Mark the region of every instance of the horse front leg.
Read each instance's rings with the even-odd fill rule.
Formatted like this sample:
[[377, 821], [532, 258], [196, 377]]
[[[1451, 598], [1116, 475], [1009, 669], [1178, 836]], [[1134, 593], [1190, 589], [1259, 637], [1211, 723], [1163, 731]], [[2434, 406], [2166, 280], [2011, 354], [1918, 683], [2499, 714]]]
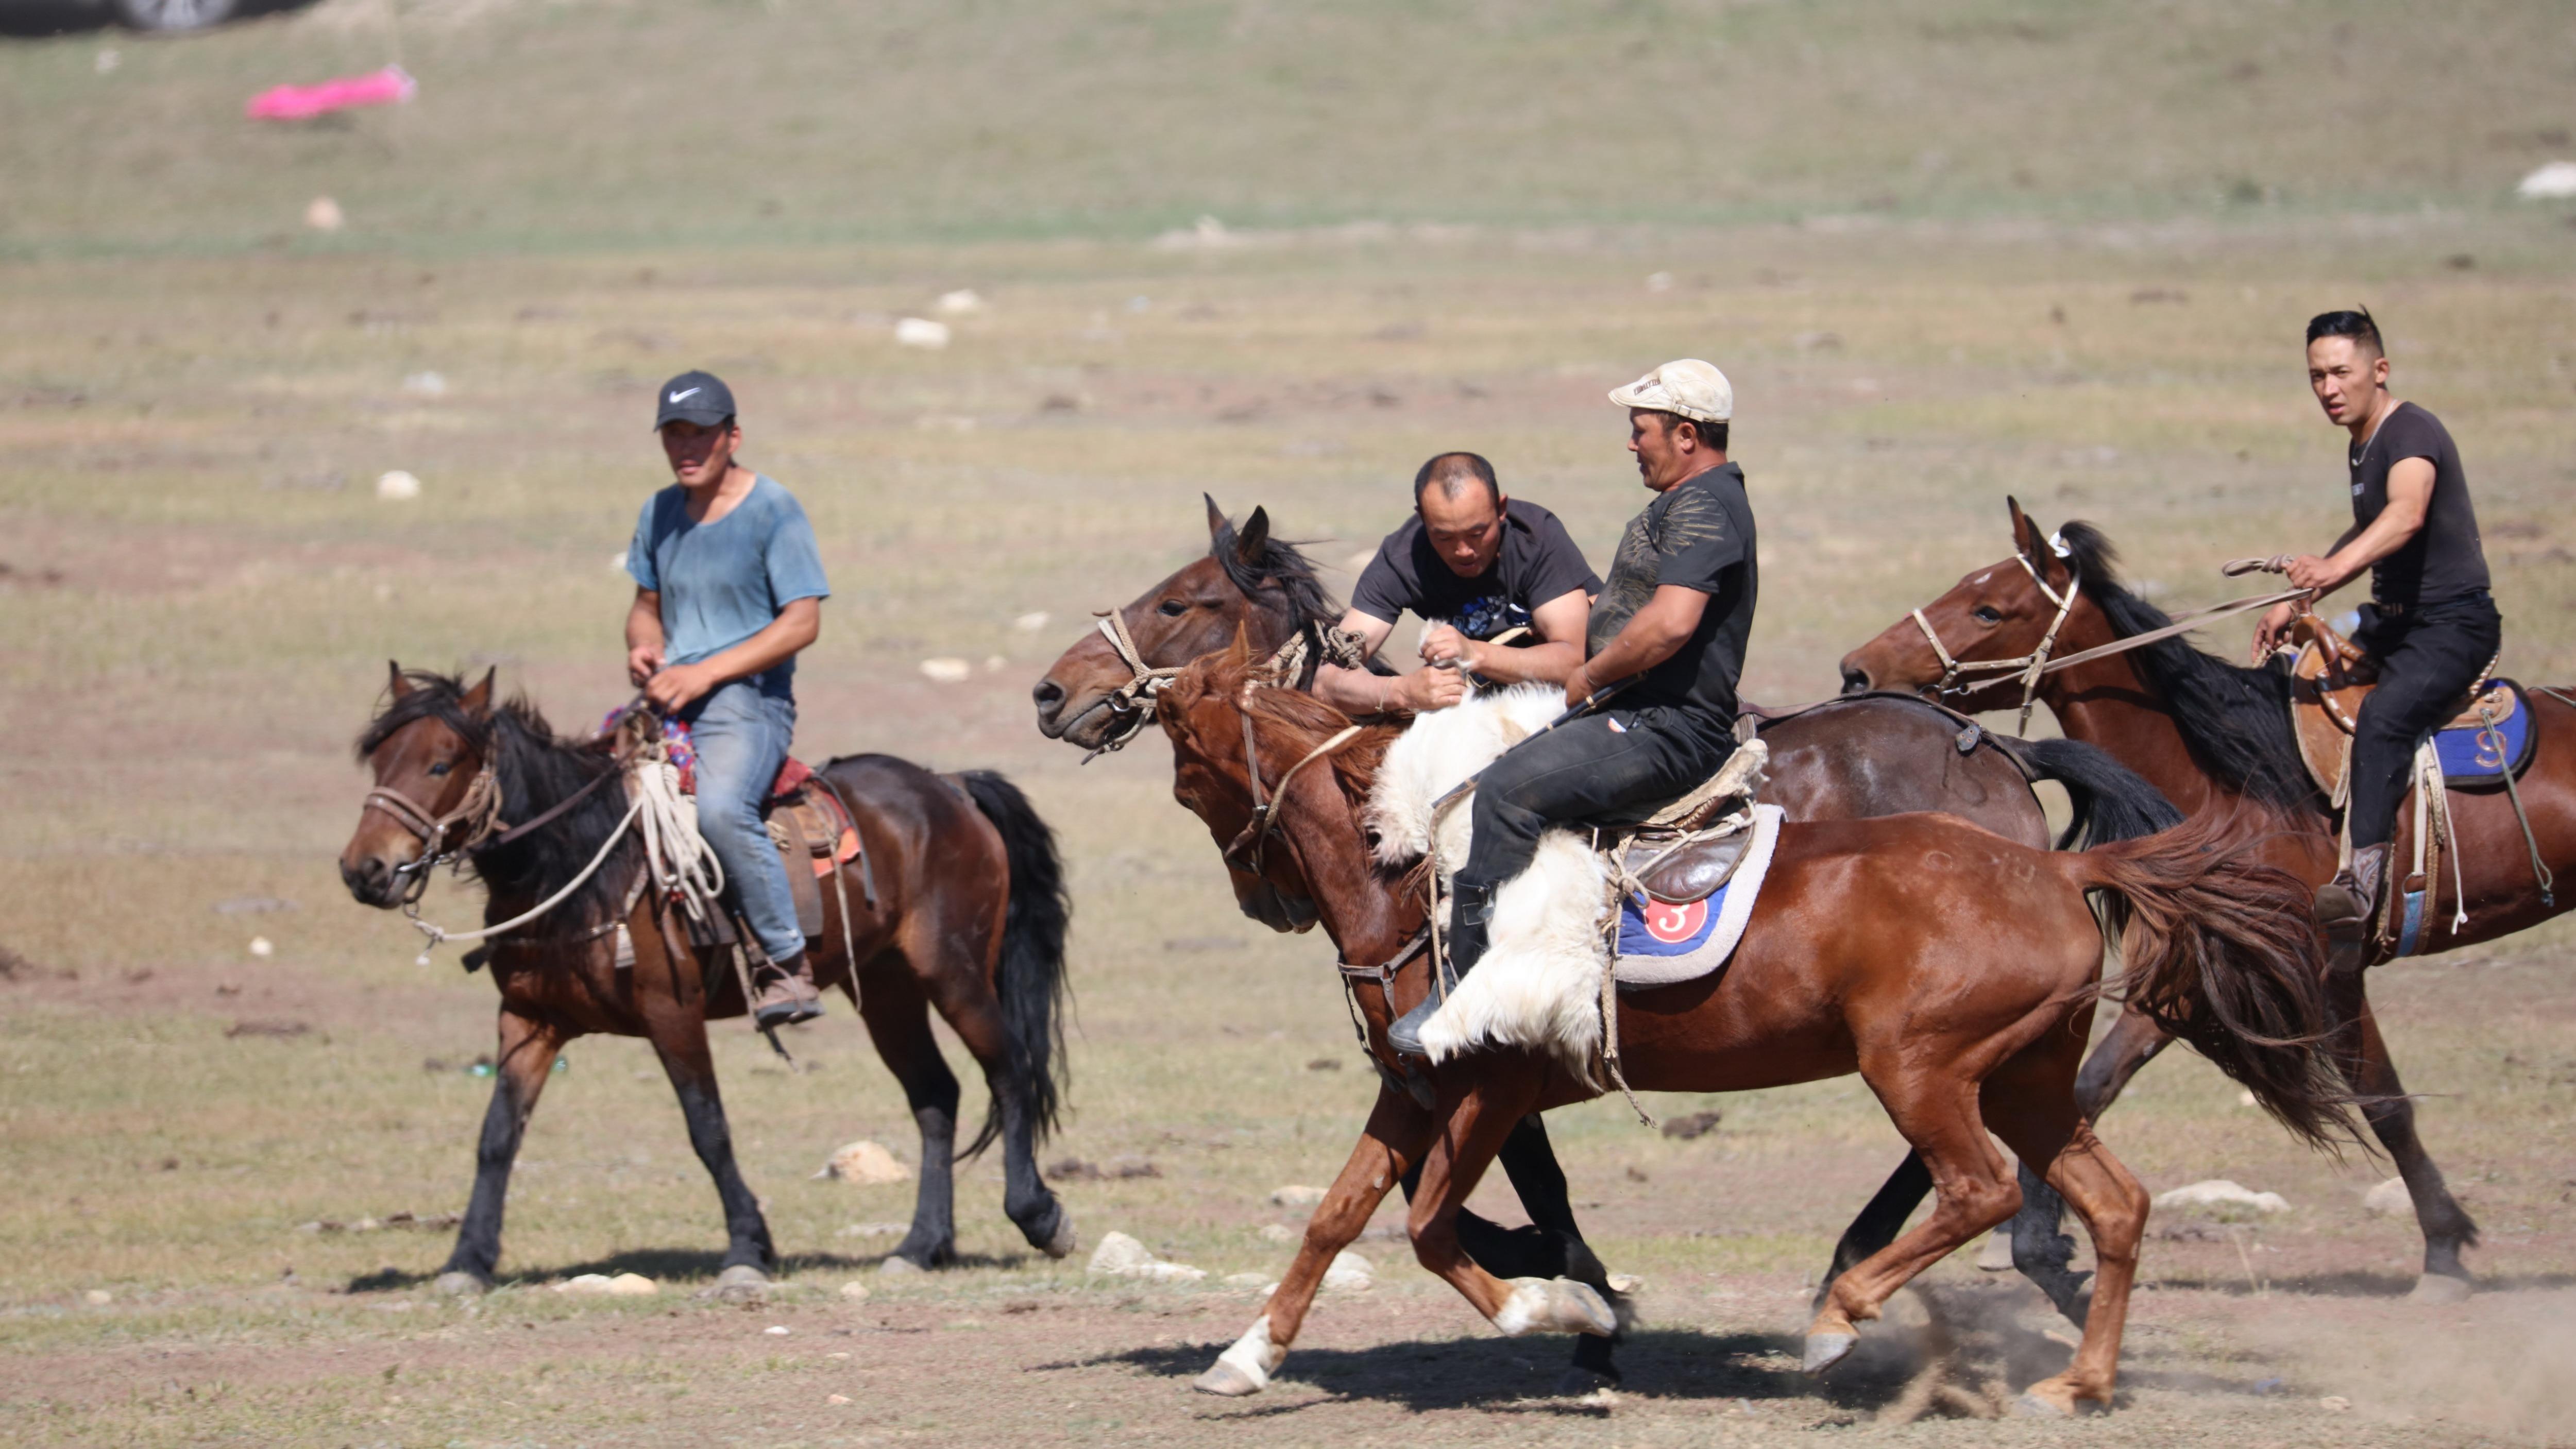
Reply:
[[1406, 1092], [1385, 1083], [1353, 1153], [1312, 1215], [1296, 1256], [1249, 1329], [1192, 1385], [1198, 1391], [1225, 1396], [1246, 1396], [1265, 1388], [1283, 1360], [1331, 1264], [1361, 1233], [1378, 1206], [1406, 1172], [1408, 1159], [1417, 1158], [1433, 1129], [1433, 1121]]
[[1505, 1281], [1488, 1272], [1463, 1250], [1457, 1220], [1466, 1200], [1513, 1130], [1537, 1103], [1545, 1069], [1528, 1059], [1501, 1058], [1503, 1070], [1492, 1070], [1497, 1054], [1486, 1053], [1448, 1065], [1443, 1083], [1464, 1082], [1463, 1095], [1442, 1094], [1450, 1115], [1425, 1158], [1420, 1187], [1412, 1203], [1408, 1224], [1418, 1262], [1457, 1289], [1507, 1336], [1537, 1331], [1572, 1331], [1607, 1337], [1617, 1330], [1617, 1318], [1597, 1289], [1570, 1278], [1526, 1276]]
[[544, 1020], [517, 1012], [505, 1001], [499, 1013], [495, 1082], [478, 1145], [476, 1179], [455, 1245], [435, 1284], [438, 1291], [453, 1294], [477, 1293], [493, 1283], [498, 1258], [508, 1183], [527, 1122], [566, 1038]]
[[690, 1002], [672, 998], [651, 1003], [645, 1013], [647, 1034], [678, 1099], [693, 1149], [713, 1180], [725, 1215], [728, 1244], [715, 1285], [720, 1293], [757, 1293], [777, 1264], [777, 1256], [758, 1201], [740, 1174], [719, 1090], [703, 1014]]
[[[1611, 1286], [1607, 1269], [1584, 1239], [1574, 1217], [1567, 1179], [1552, 1149], [1541, 1114], [1532, 1112], [1521, 1119], [1502, 1143], [1497, 1159], [1537, 1230], [1558, 1250], [1531, 1267], [1515, 1272], [1489, 1239], [1515, 1236], [1462, 1209], [1456, 1220], [1461, 1246], [1476, 1261], [1504, 1277], [1534, 1276], [1571, 1278], [1592, 1288], [1610, 1304], [1623, 1332], [1631, 1321], [1630, 1301]], [[1621, 1332], [1606, 1337], [1585, 1333], [1576, 1336], [1572, 1365], [1556, 1386], [1561, 1395], [1581, 1394], [1622, 1382], [1613, 1354]]]

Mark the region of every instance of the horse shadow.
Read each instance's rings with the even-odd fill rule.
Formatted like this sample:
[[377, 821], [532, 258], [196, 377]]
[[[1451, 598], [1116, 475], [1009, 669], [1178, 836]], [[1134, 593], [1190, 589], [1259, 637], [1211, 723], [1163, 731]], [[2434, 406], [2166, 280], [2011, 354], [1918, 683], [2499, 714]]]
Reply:
[[[1702, 1402], [1762, 1417], [1813, 1412], [1825, 1424], [1891, 1416], [1915, 1417], [1929, 1408], [1933, 1383], [2002, 1381], [2015, 1392], [2028, 1383], [2062, 1370], [2071, 1355], [2063, 1346], [2035, 1332], [2002, 1334], [2003, 1341], [1929, 1352], [1919, 1332], [1872, 1330], [1852, 1356], [1820, 1381], [1798, 1367], [1804, 1340], [1795, 1334], [1667, 1328], [1632, 1331], [1619, 1345], [1623, 1397]], [[1323, 1399], [1236, 1401], [1232, 1408], [1211, 1404], [1201, 1417], [1222, 1421], [1289, 1417], [1325, 1402], [1373, 1401], [1418, 1412], [1464, 1408], [1565, 1419], [1606, 1418], [1612, 1406], [1597, 1398], [1558, 1397], [1553, 1386], [1565, 1368], [1561, 1339], [1517, 1341], [1466, 1337], [1386, 1343], [1357, 1349], [1297, 1348], [1279, 1380], [1320, 1390]], [[1158, 1345], [1036, 1366], [1036, 1371], [1122, 1366], [1158, 1377], [1188, 1379], [1206, 1370], [1226, 1344]], [[1979, 1400], [1984, 1412], [1999, 1412], [2004, 1405]]]
[[[496, 1287], [533, 1288], [589, 1273], [609, 1277], [633, 1272], [664, 1284], [693, 1281], [711, 1282], [723, 1269], [723, 1253], [715, 1251], [645, 1247], [581, 1261], [531, 1267], [503, 1273]], [[856, 1254], [816, 1252], [783, 1255], [771, 1277], [789, 1280], [803, 1274], [878, 1274], [892, 1253]], [[351, 1294], [406, 1291], [434, 1282], [441, 1270], [413, 1270], [388, 1267], [350, 1278], [342, 1291]], [[1029, 1267], [1033, 1254], [962, 1253], [948, 1266], [935, 1271], [982, 1268], [1012, 1270]]]

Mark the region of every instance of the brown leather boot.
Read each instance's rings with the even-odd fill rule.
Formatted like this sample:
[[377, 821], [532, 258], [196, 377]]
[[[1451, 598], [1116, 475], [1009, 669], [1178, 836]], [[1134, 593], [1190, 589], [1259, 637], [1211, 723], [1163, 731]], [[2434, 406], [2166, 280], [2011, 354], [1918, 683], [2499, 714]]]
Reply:
[[2331, 960], [2338, 966], [2358, 965], [2366, 958], [2375, 926], [2391, 844], [2385, 842], [2356, 849], [2350, 865], [2316, 893], [2313, 915], [2326, 940]]
[[755, 1026], [763, 1030], [801, 1023], [821, 1017], [820, 993], [813, 980], [809, 956], [801, 950], [785, 961], [770, 963], [755, 970], [753, 1013]]

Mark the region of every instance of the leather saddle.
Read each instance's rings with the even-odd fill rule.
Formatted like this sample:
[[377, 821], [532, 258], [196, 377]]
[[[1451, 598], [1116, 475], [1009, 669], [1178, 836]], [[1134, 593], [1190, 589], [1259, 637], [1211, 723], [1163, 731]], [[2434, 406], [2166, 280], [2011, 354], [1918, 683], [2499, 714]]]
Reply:
[[[863, 855], [855, 824], [836, 793], [813, 778], [811, 772], [791, 758], [781, 777], [784, 781], [792, 770], [803, 775], [763, 804], [763, 814], [770, 838], [779, 851], [796, 909], [800, 929], [809, 939], [822, 936], [824, 921], [821, 883], [839, 866]], [[873, 906], [873, 880], [869, 880], [867, 893]]]
[[1705, 900], [1724, 887], [1741, 865], [1753, 839], [1751, 805], [1767, 780], [1768, 745], [1741, 728], [1738, 748], [1712, 778], [1627, 833], [1617, 847], [1626, 868], [1655, 900], [1681, 906]]
[[[2377, 662], [2313, 614], [2302, 614], [2292, 627], [2296, 653], [2291, 669], [2291, 715], [2302, 759], [2317, 786], [2331, 797], [2342, 780], [2361, 703], [2377, 685]], [[2464, 789], [2501, 786], [2507, 766], [2517, 778], [2529, 766], [2537, 736], [2530, 727], [2529, 706], [2518, 683], [2490, 676], [2495, 661], [2490, 661], [2479, 682], [2435, 732], [2434, 741], [2447, 785]]]

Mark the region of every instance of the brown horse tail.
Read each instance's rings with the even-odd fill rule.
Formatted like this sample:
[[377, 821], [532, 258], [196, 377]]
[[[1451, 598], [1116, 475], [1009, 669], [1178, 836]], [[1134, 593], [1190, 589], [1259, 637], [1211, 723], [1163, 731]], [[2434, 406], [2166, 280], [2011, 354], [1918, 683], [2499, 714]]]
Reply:
[[2122, 973], [2104, 989], [2168, 1033], [2192, 1044], [2298, 1137], [2330, 1151], [2353, 1134], [2352, 1101], [2323, 1042], [2332, 1022], [2323, 984], [2325, 966], [2307, 887], [2297, 878], [2256, 858], [2262, 839], [2210, 811], [2182, 825], [2142, 839], [2110, 843], [2067, 859], [2087, 888], [2109, 892], [2127, 903], [2129, 915], [2119, 937]]
[[1019, 789], [997, 772], [970, 769], [955, 777], [1003, 838], [1010, 884], [996, 988], [1007, 1031], [1011, 1072], [993, 1083], [994, 1102], [978, 1135], [958, 1156], [961, 1161], [978, 1155], [1000, 1135], [1008, 1092], [1030, 1122], [1034, 1140], [1044, 1141], [1056, 1127], [1067, 1077], [1064, 1025], [1069, 990], [1065, 968], [1065, 941], [1071, 910], [1053, 832]]

